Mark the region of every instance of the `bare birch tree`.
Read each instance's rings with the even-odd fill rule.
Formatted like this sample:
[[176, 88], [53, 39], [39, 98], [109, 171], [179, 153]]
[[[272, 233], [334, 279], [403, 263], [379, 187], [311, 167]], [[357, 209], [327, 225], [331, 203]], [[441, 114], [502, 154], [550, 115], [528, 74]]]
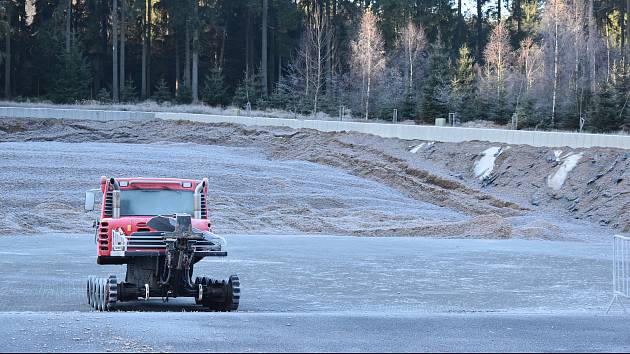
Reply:
[[565, 5], [564, 0], [549, 0], [546, 4], [545, 11], [543, 17], [543, 35], [545, 46], [545, 52], [551, 63], [550, 67], [551, 71], [549, 77], [551, 77], [551, 106], [550, 123], [553, 128], [556, 122], [558, 95], [558, 88], [561, 66], [560, 60], [561, 30], [561, 25], [566, 18], [566, 14], [567, 10]]
[[305, 100], [309, 101], [310, 111], [315, 114], [319, 109], [319, 105], [326, 82], [327, 63], [331, 60], [331, 48], [328, 44], [332, 36], [332, 29], [326, 18], [317, 7], [311, 13], [307, 21], [305, 30], [302, 39], [302, 43], [298, 50], [294, 59], [289, 65], [288, 76], [285, 81], [285, 85], [290, 88], [294, 96], [298, 96]]
[[368, 119], [370, 110], [369, 109], [374, 79], [383, 72], [385, 68], [384, 43], [380, 32], [377, 26], [376, 18], [372, 12], [368, 9], [363, 13], [357, 38], [351, 44], [351, 67], [361, 79], [362, 100], [364, 107], [364, 115], [366, 120]]
[[532, 37], [528, 37], [521, 41], [517, 59], [518, 67], [519, 67], [522, 79], [522, 86], [525, 93], [529, 92], [533, 87], [535, 83], [541, 76], [544, 70], [543, 53], [541, 47], [533, 41]]
[[479, 89], [490, 109], [488, 113], [496, 121], [500, 123], [505, 123], [508, 118], [508, 101], [510, 91], [508, 91], [508, 77], [511, 73], [513, 60], [512, 53], [509, 42], [510, 40], [509, 32], [505, 24], [500, 23], [492, 31], [489, 41], [484, 50], [484, 59], [485, 63], [482, 72]]
[[503, 24], [499, 24], [494, 29], [491, 34], [489, 41], [484, 51], [484, 58], [485, 62], [484, 71], [487, 77], [491, 79], [495, 84], [494, 84], [497, 96], [500, 96], [505, 88], [505, 81], [510, 60], [511, 49], [509, 43], [510, 37], [507, 27]]
[[313, 113], [317, 113], [318, 109], [318, 105], [322, 91], [325, 85], [325, 79], [326, 63], [329, 62], [331, 54], [330, 47], [328, 44], [332, 36], [331, 27], [326, 17], [317, 8], [310, 17], [308, 25], [306, 38], [307, 42], [307, 50], [313, 54], [306, 56], [312, 60], [311, 66], [313, 77], [312, 81], [313, 91]]
[[397, 46], [404, 56], [405, 70], [404, 77], [406, 81], [406, 86], [409, 91], [413, 90], [414, 74], [423, 52], [426, 48], [427, 42], [426, 36], [422, 26], [417, 26], [410, 20], [409, 20], [399, 36]]

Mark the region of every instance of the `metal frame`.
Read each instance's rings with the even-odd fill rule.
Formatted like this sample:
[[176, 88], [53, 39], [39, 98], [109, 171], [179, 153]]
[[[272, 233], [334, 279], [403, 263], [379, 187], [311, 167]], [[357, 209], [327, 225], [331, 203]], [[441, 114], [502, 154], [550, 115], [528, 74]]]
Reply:
[[609, 313], [614, 303], [618, 302], [626, 314], [627, 312], [625, 306], [621, 298], [630, 299], [630, 237], [619, 235], [613, 235], [613, 297], [607, 309], [606, 313]]

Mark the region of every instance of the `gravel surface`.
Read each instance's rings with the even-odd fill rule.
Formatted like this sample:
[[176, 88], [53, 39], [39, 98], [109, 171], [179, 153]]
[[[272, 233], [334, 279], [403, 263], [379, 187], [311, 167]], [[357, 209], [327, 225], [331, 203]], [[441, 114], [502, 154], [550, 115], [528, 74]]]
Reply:
[[336, 169], [304, 161], [269, 160], [256, 148], [231, 148], [184, 143], [139, 144], [31, 142], [27, 143], [0, 143], [0, 157], [5, 168], [0, 170], [0, 206], [3, 216], [0, 220], [0, 233], [63, 231], [90, 231], [94, 216], [83, 213], [82, 199], [85, 190], [97, 188], [101, 176], [127, 176], [201, 178], [205, 176], [209, 177], [211, 192], [210, 202], [211, 218], [217, 233], [262, 233], [345, 234], [355, 235], [396, 234], [393, 230], [403, 230], [444, 221], [463, 221], [469, 218], [457, 211], [413, 199], [383, 184], [357, 177]]
[[[607, 243], [512, 240], [448, 240], [424, 238], [363, 238], [336, 236], [268, 236], [262, 235], [240, 236], [227, 236], [229, 254], [227, 258], [207, 258], [195, 266], [195, 276], [207, 275], [221, 279], [235, 273], [241, 278], [243, 293], [240, 310], [247, 312], [320, 312], [455, 313], [466, 312], [543, 313], [602, 313], [610, 300], [611, 274], [610, 262], [612, 248]], [[90, 274], [101, 276], [113, 274], [123, 277], [125, 266], [98, 266], [95, 262], [95, 247], [93, 235], [44, 234], [28, 236], [6, 236], [0, 238], [0, 267], [3, 271], [4, 294], [0, 299], [0, 311], [93, 311], [85, 302], [85, 281]], [[184, 309], [199, 310], [189, 298], [169, 303], [178, 311], [186, 303]], [[163, 306], [157, 299], [146, 309], [157, 309]]]
[[75, 235], [44, 234], [0, 237], [3, 295], [0, 299], [0, 331], [4, 335], [0, 347], [2, 351], [300, 351], [564, 351], [627, 351], [630, 347], [627, 334], [630, 324], [617, 305], [610, 316], [602, 315], [610, 298], [610, 246], [596, 243], [512, 240], [450, 240], [419, 238], [366, 238], [331, 236], [227, 236], [229, 255], [225, 260], [205, 259], [194, 268], [196, 273], [221, 278], [238, 272], [242, 286], [241, 308], [235, 313], [208, 313], [196, 306], [192, 299], [177, 299], [164, 305], [159, 299], [129, 303], [110, 313], [95, 312], [85, 302], [85, 279], [90, 274], [123, 276], [123, 266], [96, 266], [93, 238], [90, 234]]
[[[132, 175], [198, 177], [209, 175], [216, 188], [213, 219], [219, 232], [238, 233], [314, 233], [369, 236], [426, 236], [450, 238], [513, 238], [558, 240], [571, 239], [607, 240], [612, 233], [627, 231], [630, 226], [630, 152], [611, 149], [579, 149], [583, 156], [558, 192], [549, 188], [545, 181], [561, 167], [551, 149], [523, 146], [503, 146], [490, 179], [480, 181], [473, 173], [476, 160], [493, 144], [478, 142], [460, 144], [434, 143], [409, 151], [420, 143], [353, 133], [333, 133], [275, 128], [247, 128], [226, 124], [207, 124], [179, 121], [112, 122], [14, 119], [1, 119], [0, 124], [0, 143], [0, 159], [11, 168], [0, 171], [0, 208], [9, 216], [0, 221], [0, 233], [78, 230], [78, 225], [88, 225], [85, 221], [64, 226], [55, 221], [58, 214], [66, 219], [79, 220], [82, 190], [96, 187], [99, 175], [128, 176]], [[58, 178], [61, 198], [51, 198], [49, 178]], [[25, 174], [29, 176], [29, 184], [23, 184]], [[564, 154], [579, 152], [565, 149]]]
[[95, 314], [97, 313], [0, 313], [0, 330], [4, 335], [0, 348], [4, 352], [292, 352], [566, 352], [627, 352], [630, 348], [630, 340], [627, 335], [630, 325], [626, 316], [542, 315], [498, 315], [494, 314], [438, 315], [317, 314], [179, 313], [137, 313]]

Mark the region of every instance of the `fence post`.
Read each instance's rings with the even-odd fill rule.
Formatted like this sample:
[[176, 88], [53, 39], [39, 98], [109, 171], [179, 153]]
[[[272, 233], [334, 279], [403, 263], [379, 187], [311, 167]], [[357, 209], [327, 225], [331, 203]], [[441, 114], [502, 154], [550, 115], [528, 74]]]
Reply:
[[392, 121], [395, 125], [396, 124], [398, 119], [398, 111], [397, 109], [393, 109], [393, 112]]

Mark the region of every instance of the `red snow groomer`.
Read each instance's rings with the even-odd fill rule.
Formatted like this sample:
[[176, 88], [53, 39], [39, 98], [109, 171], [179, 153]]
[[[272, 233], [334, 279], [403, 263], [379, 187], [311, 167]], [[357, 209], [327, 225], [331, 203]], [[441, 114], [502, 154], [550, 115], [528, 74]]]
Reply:
[[[120, 283], [115, 275], [104, 278], [89, 276], [87, 283], [87, 300], [90, 305], [99, 311], [109, 311], [114, 309], [117, 303], [159, 297], [166, 301], [170, 298], [181, 297], [193, 297], [197, 303], [215, 311], [234, 311], [238, 309], [240, 294], [240, 284], [237, 275], [232, 275], [226, 280], [214, 280], [208, 277], [192, 278], [194, 265], [205, 257], [212, 256], [227, 257], [224, 238], [213, 235], [208, 217], [208, 179], [199, 180], [160, 178], [107, 178], [103, 176], [100, 183], [102, 198], [100, 216], [95, 220], [97, 252], [97, 265], [128, 264], [125, 280]], [[99, 189], [86, 192], [85, 211], [94, 210], [96, 197]]]

